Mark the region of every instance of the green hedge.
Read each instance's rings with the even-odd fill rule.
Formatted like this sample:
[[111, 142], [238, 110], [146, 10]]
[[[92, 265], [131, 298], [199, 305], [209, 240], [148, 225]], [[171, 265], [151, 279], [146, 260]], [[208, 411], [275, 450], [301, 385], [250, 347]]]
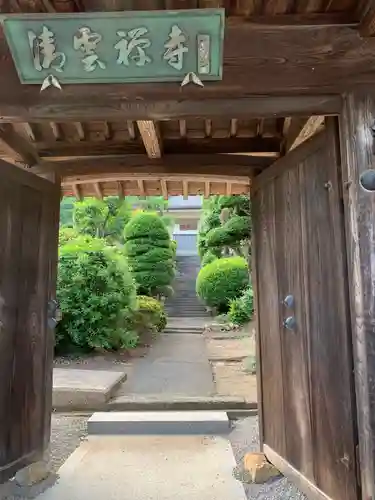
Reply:
[[230, 304], [229, 313], [229, 320], [233, 323], [238, 325], [242, 325], [248, 322], [253, 318], [254, 308], [254, 297], [253, 290], [251, 286], [250, 286], [242, 293], [241, 297], [232, 300]]
[[245, 259], [241, 257], [230, 257], [228, 258], [218, 259], [212, 262], [201, 269], [198, 275], [196, 285], [196, 290], [199, 297], [210, 307], [214, 307], [220, 312], [224, 312], [228, 310], [230, 301], [240, 296], [241, 292], [249, 285], [249, 274], [248, 265]]
[[129, 326], [131, 318], [136, 306], [135, 297], [135, 285], [124, 258], [118, 250], [107, 246], [103, 240], [85, 236], [68, 242], [60, 248], [57, 289], [57, 295], [62, 313], [62, 319], [58, 324], [56, 330], [56, 350], [67, 350], [73, 347], [87, 350], [94, 349], [117, 349], [134, 347], [138, 339], [136, 334]]
[[215, 247], [229, 246], [237, 244], [241, 241], [250, 237], [250, 219], [246, 216], [235, 215], [228, 220], [223, 226], [212, 229], [206, 236], [206, 244], [208, 248]]
[[126, 241], [133, 240], [143, 239], [145, 238], [154, 241], [161, 240], [165, 242], [168, 241], [170, 246], [170, 236], [166, 226], [158, 214], [150, 212], [139, 212], [126, 224], [124, 234]]

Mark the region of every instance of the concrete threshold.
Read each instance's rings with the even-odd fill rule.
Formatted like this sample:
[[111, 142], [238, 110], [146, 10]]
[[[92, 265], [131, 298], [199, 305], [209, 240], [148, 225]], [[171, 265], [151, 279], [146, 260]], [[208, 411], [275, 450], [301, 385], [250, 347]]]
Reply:
[[226, 435], [230, 430], [230, 422], [226, 412], [220, 411], [204, 411], [156, 412], [98, 412], [93, 414], [87, 422], [88, 435]]

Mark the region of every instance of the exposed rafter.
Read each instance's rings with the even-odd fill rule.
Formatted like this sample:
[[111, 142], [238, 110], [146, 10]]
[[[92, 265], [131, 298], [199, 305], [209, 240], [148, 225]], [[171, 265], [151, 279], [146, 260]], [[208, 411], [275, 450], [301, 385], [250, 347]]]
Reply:
[[162, 195], [165, 200], [168, 200], [168, 189], [167, 180], [165, 179], [161, 179], [160, 182]]
[[82, 200], [81, 186], [78, 184], [74, 183], [73, 185], [72, 183], [72, 191], [74, 195], [75, 198], [80, 201], [81, 200]]
[[95, 193], [96, 193], [96, 197], [100, 199], [103, 199], [103, 192], [102, 187], [100, 183], [101, 182], [95, 182], [94, 184], [93, 182]]
[[361, 0], [357, 8], [357, 17], [360, 22], [359, 29], [362, 36], [373, 36], [375, 33], [375, 0]]
[[188, 199], [189, 193], [189, 185], [188, 180], [183, 180], [182, 184], [183, 186], [182, 193], [183, 191], [183, 197], [185, 200]]
[[38, 154], [32, 144], [31, 144], [23, 137], [15, 132], [13, 128], [9, 125], [4, 124], [0, 126], [0, 147], [4, 152], [7, 159], [18, 165], [31, 167], [39, 162]]
[[147, 154], [150, 158], [161, 158], [162, 154], [162, 144], [159, 127], [157, 123], [153, 121], [149, 120], [145, 120], [141, 121], [137, 121], [137, 123]]
[[287, 151], [292, 150], [305, 141], [310, 137], [319, 131], [324, 125], [324, 116], [312, 116], [306, 119], [297, 119], [291, 122], [290, 128], [287, 141]]

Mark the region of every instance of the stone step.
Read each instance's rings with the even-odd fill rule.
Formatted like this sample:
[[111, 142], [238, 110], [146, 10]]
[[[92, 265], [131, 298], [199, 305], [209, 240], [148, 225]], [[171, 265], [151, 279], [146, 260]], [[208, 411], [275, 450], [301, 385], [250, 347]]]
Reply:
[[219, 435], [227, 433], [230, 429], [230, 422], [225, 411], [195, 411], [191, 412], [187, 411], [177, 412], [170, 411], [164, 412], [151, 412], [98, 412], [93, 414], [88, 421], [87, 428], [89, 435], [200, 435], [204, 434], [213, 435]]

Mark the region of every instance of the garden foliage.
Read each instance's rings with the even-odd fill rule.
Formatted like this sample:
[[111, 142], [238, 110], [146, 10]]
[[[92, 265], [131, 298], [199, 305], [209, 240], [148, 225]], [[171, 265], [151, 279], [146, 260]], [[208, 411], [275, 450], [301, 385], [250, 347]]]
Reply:
[[254, 297], [253, 290], [251, 286], [247, 287], [240, 297], [234, 299], [230, 302], [229, 315], [229, 319], [231, 323], [238, 325], [242, 325], [248, 322], [253, 318], [254, 308]]

